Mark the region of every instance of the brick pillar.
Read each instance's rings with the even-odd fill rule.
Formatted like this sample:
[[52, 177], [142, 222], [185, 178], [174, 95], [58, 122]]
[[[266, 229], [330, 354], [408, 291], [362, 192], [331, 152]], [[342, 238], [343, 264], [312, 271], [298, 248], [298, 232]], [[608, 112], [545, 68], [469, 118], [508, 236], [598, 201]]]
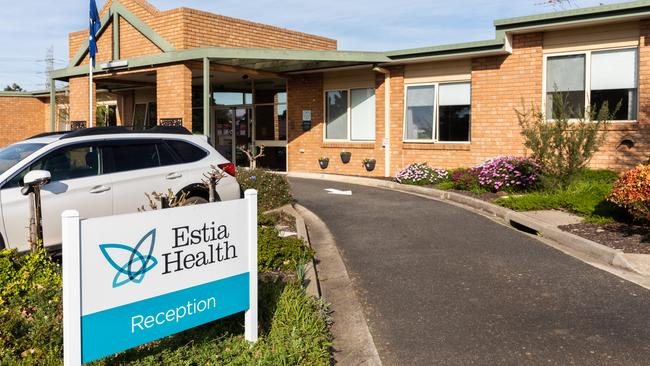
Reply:
[[[69, 79], [69, 84], [70, 121], [85, 121], [88, 128], [89, 124], [89, 94], [88, 77], [77, 77]], [[93, 91], [94, 95], [93, 102], [96, 106], [96, 86], [93, 82]]]
[[182, 118], [184, 127], [191, 131], [192, 129], [192, 72], [190, 68], [183, 64], [157, 68], [157, 117], [159, 121], [162, 118]]
[[390, 92], [390, 127], [391, 131], [390, 138], [390, 169], [392, 175], [404, 167], [405, 163], [403, 157], [403, 136], [404, 114], [404, 66], [390, 67], [389, 69], [391, 73]]
[[[324, 119], [323, 106], [323, 78], [321, 73], [316, 73], [292, 77], [287, 80], [287, 116], [288, 164], [288, 171], [314, 171], [318, 165], [318, 158], [323, 153], [321, 147], [323, 139], [323, 123]], [[312, 116], [312, 125], [310, 131], [303, 131], [302, 124], [302, 110], [311, 110]]]

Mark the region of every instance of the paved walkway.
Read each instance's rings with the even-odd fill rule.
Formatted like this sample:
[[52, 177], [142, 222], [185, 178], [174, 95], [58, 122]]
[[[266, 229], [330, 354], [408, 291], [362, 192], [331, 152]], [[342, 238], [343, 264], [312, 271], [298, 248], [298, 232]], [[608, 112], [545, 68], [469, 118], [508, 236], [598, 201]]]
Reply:
[[[326, 222], [334, 236], [359, 296], [382, 361], [386, 365], [646, 365], [650, 362], [650, 291], [583, 263], [543, 244], [531, 237], [455, 206], [402, 193], [353, 185], [291, 178], [291, 183], [296, 199]], [[327, 194], [326, 189], [352, 190], [352, 196]]]

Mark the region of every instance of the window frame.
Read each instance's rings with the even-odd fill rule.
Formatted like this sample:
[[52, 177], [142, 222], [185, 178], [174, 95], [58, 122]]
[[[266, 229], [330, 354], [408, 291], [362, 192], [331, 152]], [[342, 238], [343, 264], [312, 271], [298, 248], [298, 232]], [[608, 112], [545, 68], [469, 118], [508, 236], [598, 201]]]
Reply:
[[[608, 121], [614, 123], [638, 123], [640, 108], [639, 88], [640, 76], [639, 68], [640, 50], [639, 46], [623, 46], [619, 47], [590, 49], [585, 50], [549, 53], [543, 54], [542, 77], [542, 98], [541, 109], [546, 117], [547, 121], [554, 121], [554, 118], [546, 116], [547, 94], [547, 62], [549, 58], [565, 56], [585, 55], [585, 99], [584, 103], [585, 109], [583, 113], [584, 117], [587, 118], [587, 108], [591, 108], [591, 61], [592, 53], [627, 50], [636, 50], [636, 58], [635, 62], [636, 68], [636, 119], [630, 120], [614, 120]], [[568, 122], [578, 122], [577, 118], [571, 118]]]
[[[471, 144], [472, 126], [472, 84], [471, 80], [464, 79], [466, 80], [459, 80], [439, 82], [432, 82], [412, 83], [404, 84], [403, 109], [403, 128], [402, 141], [405, 143], [440, 144]], [[447, 84], [469, 84], [470, 88], [470, 109], [469, 124], [468, 137], [467, 141], [439, 141], [439, 122], [440, 115], [439, 111], [440, 105], [439, 106], [440, 85], [445, 85]], [[406, 139], [407, 108], [408, 110], [407, 99], [408, 87], [412, 86], [434, 86], [434, 103], [433, 107], [434, 113], [433, 139]]]
[[[377, 95], [376, 88], [371, 86], [366, 87], [352, 87], [346, 88], [324, 89], [323, 92], [323, 142], [326, 143], [342, 143], [340, 142], [349, 143], [374, 144], [377, 139], [377, 119], [376, 108], [377, 106], [376, 101]], [[374, 138], [371, 140], [362, 140], [352, 139], [352, 90], [363, 90], [366, 89], [373, 89], [375, 98]], [[343, 91], [347, 91], [347, 139], [335, 139], [327, 138], [327, 116], [328, 118], [327, 110], [328, 106], [327, 99], [327, 92], [341, 92]]]

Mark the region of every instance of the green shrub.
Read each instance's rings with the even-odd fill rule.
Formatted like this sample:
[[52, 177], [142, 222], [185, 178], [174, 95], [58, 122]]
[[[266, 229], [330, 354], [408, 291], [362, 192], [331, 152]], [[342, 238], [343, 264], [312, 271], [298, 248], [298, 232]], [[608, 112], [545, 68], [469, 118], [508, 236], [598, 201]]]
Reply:
[[541, 164], [546, 176], [546, 183], [555, 188], [566, 187], [577, 174], [583, 169], [605, 141], [608, 122], [612, 120], [621, 103], [611, 114], [607, 102], [598, 110], [593, 109], [586, 113], [577, 109], [570, 104], [566, 95], [557, 91], [553, 93], [552, 104], [553, 116], [547, 116], [541, 111], [535, 107], [521, 111], [516, 111], [524, 140], [524, 146], [531, 150], [535, 159]]
[[44, 250], [20, 256], [15, 250], [2, 250], [0, 254], [0, 365], [47, 365], [60, 364], [62, 356], [62, 314], [61, 289], [62, 281], [60, 267], [51, 261]]
[[258, 192], [258, 206], [259, 210], [264, 211], [274, 209], [293, 202], [289, 184], [285, 176], [262, 169], [237, 169], [236, 176], [241, 188], [242, 192], [248, 189], [256, 189]]
[[272, 226], [258, 226], [258, 267], [260, 271], [295, 271], [298, 266], [305, 263], [313, 257], [314, 253], [313, 249], [305, 245], [302, 239], [294, 237], [288, 237], [282, 238], [278, 236], [278, 232], [276, 228]]

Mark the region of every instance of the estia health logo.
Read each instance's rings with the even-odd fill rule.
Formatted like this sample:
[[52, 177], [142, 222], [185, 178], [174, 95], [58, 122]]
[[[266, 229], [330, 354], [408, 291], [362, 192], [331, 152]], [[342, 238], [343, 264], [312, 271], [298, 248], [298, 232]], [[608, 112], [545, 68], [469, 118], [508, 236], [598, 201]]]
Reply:
[[102, 253], [108, 262], [117, 272], [113, 281], [112, 287], [116, 288], [131, 282], [139, 284], [144, 278], [145, 273], [154, 268], [158, 262], [152, 255], [154, 249], [156, 236], [156, 229], [153, 229], [145, 234], [135, 247], [133, 247], [123, 244], [117, 244], [113, 243], [107, 244], [100, 244], [100, 248]]

